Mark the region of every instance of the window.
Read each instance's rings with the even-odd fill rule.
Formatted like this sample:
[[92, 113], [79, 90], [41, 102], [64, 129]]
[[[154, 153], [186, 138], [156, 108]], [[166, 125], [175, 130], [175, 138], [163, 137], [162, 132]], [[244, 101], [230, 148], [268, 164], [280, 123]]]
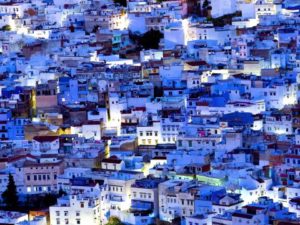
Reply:
[[182, 147], [182, 140], [178, 140], [178, 146], [181, 147]]
[[80, 219], [77, 219], [76, 222], [76, 224], [81, 224], [80, 221]]

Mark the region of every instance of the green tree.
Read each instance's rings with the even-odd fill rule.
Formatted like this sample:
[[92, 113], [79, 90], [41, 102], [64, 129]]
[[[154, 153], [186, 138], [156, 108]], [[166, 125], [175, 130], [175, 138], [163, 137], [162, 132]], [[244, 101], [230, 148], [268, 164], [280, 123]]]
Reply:
[[9, 179], [8, 183], [7, 188], [2, 194], [2, 197], [3, 201], [8, 209], [12, 210], [17, 208], [18, 206], [18, 195], [17, 190], [13, 176], [10, 173], [9, 175]]
[[43, 197], [43, 201], [42, 201], [44, 205], [44, 207], [48, 208], [48, 207], [56, 204], [57, 202], [57, 196], [53, 194], [48, 193]]
[[60, 187], [58, 194], [59, 198], [60, 197], [67, 195], [67, 193], [61, 188]]
[[119, 218], [114, 216], [113, 216], [109, 218], [108, 223], [105, 224], [107, 225], [123, 225], [123, 224]]
[[95, 25], [93, 28], [92, 33], [96, 33], [99, 29], [99, 25]]
[[140, 38], [139, 43], [143, 48], [147, 50], [150, 49], [158, 49], [159, 47], [159, 43], [161, 38], [163, 38], [163, 34], [158, 30], [152, 30], [151, 28], [151, 30], [143, 34]]
[[154, 30], [152, 29], [143, 34], [137, 33], [131, 33], [130, 31], [129, 36], [130, 40], [137, 45], [137, 50], [146, 49], [146, 50], [151, 49], [158, 49], [159, 47], [159, 43], [161, 38], [163, 38], [163, 34], [158, 30]]
[[127, 5], [127, 0], [114, 0], [115, 5], [116, 4], [120, 4], [122, 6], [126, 7]]
[[10, 25], [6, 25], [2, 27], [1, 30], [4, 31], [11, 31], [11, 26]]
[[204, 9], [208, 7], [209, 5], [209, 4], [208, 0], [204, 0], [202, 7]]

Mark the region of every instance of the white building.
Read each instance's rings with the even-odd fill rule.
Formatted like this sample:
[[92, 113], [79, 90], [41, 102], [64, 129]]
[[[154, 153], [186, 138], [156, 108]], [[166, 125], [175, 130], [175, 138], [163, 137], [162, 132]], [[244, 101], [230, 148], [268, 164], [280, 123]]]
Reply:
[[162, 143], [161, 136], [161, 126], [159, 121], [154, 121], [152, 122], [147, 123], [143, 126], [137, 126], [137, 130], [138, 144], [141, 145], [155, 145], [159, 143]]
[[37, 136], [33, 138], [32, 149], [32, 154], [36, 155], [45, 154], [45, 153], [50, 154], [57, 154], [59, 149], [59, 137], [57, 136]]
[[288, 114], [279, 113], [275, 113], [272, 115], [267, 115], [265, 119], [264, 128], [264, 132], [268, 134], [293, 134], [293, 125], [292, 116]]
[[101, 220], [100, 219], [100, 200], [96, 197], [80, 195], [68, 195], [58, 199], [57, 205], [51, 206], [50, 209], [50, 225], [71, 224], [82, 224], [99, 225]]
[[212, 9], [211, 13], [212, 17], [217, 18], [215, 17], [220, 17], [227, 14], [235, 13], [237, 9], [237, 0], [224, 0], [221, 2], [218, 0], [212, 0], [211, 1], [210, 0]]

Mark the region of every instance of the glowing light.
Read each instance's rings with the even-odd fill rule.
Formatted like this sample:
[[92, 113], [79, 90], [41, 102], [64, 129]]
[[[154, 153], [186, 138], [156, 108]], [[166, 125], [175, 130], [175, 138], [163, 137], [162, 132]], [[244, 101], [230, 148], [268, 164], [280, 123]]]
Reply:
[[286, 131], [284, 130], [277, 130], [274, 132], [278, 135], [281, 135], [286, 134]]
[[189, 39], [189, 35], [188, 33], [189, 27], [189, 23], [187, 19], [183, 19], [182, 22], [182, 26], [184, 34], [185, 41], [184, 39], [184, 41], [185, 44], [186, 46]]
[[143, 168], [141, 170], [143, 173], [146, 178], [149, 174], [150, 165], [152, 164], [148, 163], [145, 163]]
[[121, 23], [121, 29], [123, 30], [127, 30], [131, 22], [129, 18], [128, 18], [126, 14], [125, 16], [123, 16]]
[[290, 96], [290, 97], [285, 96], [283, 99], [283, 104], [286, 105], [293, 105], [297, 103], [297, 99], [295, 95], [294, 96]]

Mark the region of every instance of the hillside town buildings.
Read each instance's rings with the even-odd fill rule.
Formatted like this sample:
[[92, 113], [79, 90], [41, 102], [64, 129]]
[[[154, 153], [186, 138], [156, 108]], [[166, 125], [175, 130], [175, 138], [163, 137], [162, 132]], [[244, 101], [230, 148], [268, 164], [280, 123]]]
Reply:
[[[104, 225], [117, 218], [123, 224], [241, 225], [248, 224], [267, 225], [300, 224], [300, 10], [300, 2], [296, 0], [78, 0], [0, 0], [0, 224], [37, 225], [66, 225], [85, 224]], [[20, 205], [6, 207], [4, 194], [10, 185], [12, 176]], [[24, 207], [30, 199], [46, 198], [45, 206]]]

